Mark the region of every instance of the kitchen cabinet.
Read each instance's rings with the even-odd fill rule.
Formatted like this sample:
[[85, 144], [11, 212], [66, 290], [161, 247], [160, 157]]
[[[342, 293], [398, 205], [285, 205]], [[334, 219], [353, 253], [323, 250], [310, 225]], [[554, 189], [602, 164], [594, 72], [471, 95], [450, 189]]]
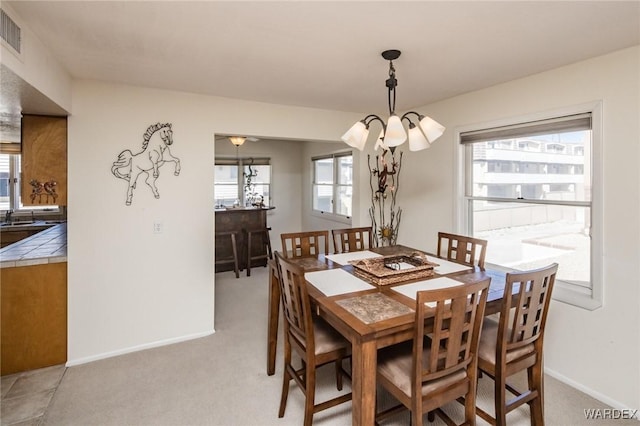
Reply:
[[60, 262], [18, 267], [9, 267], [0, 269], [1, 319], [1, 351], [0, 356], [1, 374], [4, 375], [66, 363], [67, 357], [67, 262]]
[[23, 205], [28, 206], [56, 205], [67, 206], [67, 117], [46, 116], [38, 115], [23, 115], [22, 120], [21, 140], [22, 150], [21, 157], [22, 165], [21, 192]]

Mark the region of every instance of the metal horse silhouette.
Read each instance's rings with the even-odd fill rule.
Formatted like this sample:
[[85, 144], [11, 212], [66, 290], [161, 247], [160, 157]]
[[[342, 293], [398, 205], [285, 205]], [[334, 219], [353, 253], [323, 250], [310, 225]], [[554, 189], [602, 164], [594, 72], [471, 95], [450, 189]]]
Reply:
[[157, 123], [148, 127], [143, 137], [142, 151], [134, 155], [131, 150], [125, 149], [118, 155], [118, 159], [114, 162], [111, 168], [111, 172], [115, 177], [126, 180], [128, 183], [126, 202], [127, 206], [131, 205], [133, 196], [133, 191], [136, 187], [136, 183], [141, 173], [146, 174], [145, 182], [150, 188], [156, 200], [160, 196], [155, 182], [159, 176], [159, 168], [166, 162], [175, 162], [174, 176], [178, 176], [180, 172], [180, 160], [171, 154], [169, 147], [173, 142], [173, 134], [170, 123]]

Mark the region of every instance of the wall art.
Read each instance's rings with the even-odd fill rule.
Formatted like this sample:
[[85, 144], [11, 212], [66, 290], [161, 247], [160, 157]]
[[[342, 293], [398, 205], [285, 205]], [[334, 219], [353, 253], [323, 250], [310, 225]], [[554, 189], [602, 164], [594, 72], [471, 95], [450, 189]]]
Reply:
[[136, 188], [136, 184], [141, 174], [146, 174], [145, 183], [148, 185], [156, 199], [160, 197], [159, 192], [156, 186], [156, 181], [159, 176], [159, 169], [165, 162], [175, 162], [174, 175], [178, 176], [180, 172], [180, 160], [171, 154], [169, 146], [173, 144], [173, 132], [171, 123], [156, 123], [148, 127], [143, 136], [142, 150], [134, 155], [131, 150], [127, 149], [123, 150], [118, 156], [117, 160], [112, 164], [111, 171], [114, 176], [128, 182], [125, 203], [127, 206], [131, 205], [133, 197], [133, 192]]
[[376, 155], [374, 165], [371, 164], [371, 155], [367, 156], [370, 174], [371, 198], [372, 205], [369, 210], [374, 236], [374, 245], [378, 247], [395, 245], [397, 240], [401, 217], [402, 209], [396, 205], [396, 198], [399, 187], [399, 179], [402, 162], [402, 151], [396, 156], [395, 147], [390, 148], [384, 148], [381, 155]]

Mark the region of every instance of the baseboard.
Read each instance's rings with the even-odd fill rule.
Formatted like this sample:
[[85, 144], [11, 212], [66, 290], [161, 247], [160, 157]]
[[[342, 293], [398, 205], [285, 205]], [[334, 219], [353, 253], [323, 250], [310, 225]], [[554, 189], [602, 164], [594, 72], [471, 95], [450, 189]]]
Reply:
[[[631, 408], [622, 403], [607, 396], [571, 379], [558, 372], [548, 368], [545, 368], [545, 373], [554, 378], [586, 394], [604, 403], [617, 410], [628, 410], [633, 411], [638, 409], [636, 408]], [[636, 416], [636, 420], [640, 421], [640, 416]], [[593, 407], [584, 407], [588, 409]]]
[[91, 356], [67, 361], [65, 365], [66, 367], [70, 367], [79, 365], [99, 360], [113, 357], [139, 351], [159, 347], [191, 340], [208, 336], [214, 334], [216, 330], [212, 330], [178, 337], [169, 339], [152, 342], [141, 345], [126, 348], [115, 351], [107, 352]]

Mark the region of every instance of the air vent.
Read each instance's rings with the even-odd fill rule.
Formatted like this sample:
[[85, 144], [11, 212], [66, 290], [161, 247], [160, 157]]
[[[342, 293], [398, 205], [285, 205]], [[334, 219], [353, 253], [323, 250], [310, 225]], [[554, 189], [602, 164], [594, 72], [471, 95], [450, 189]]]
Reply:
[[3, 11], [5, 10], [0, 9], [0, 37], [10, 46], [18, 53], [21, 53], [21, 30], [19, 26]]

